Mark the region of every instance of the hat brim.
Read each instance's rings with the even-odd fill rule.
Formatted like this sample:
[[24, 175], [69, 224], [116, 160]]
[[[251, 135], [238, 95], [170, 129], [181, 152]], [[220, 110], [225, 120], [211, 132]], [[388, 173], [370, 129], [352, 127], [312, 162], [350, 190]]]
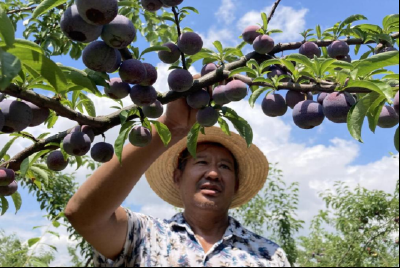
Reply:
[[[269, 170], [269, 163], [266, 157], [257, 146], [253, 144], [249, 149], [245, 140], [239, 135], [231, 132], [231, 136], [226, 135], [220, 128], [213, 127], [205, 129], [206, 135], [200, 134], [198, 139], [198, 143], [210, 142], [211, 143], [218, 143], [229, 149], [236, 159], [239, 167], [239, 189], [233, 200], [230, 209], [239, 207], [247, 203], [258, 194], [258, 193], [264, 186], [268, 176]], [[145, 174], [148, 182], [153, 191], [161, 198], [168, 203], [179, 208], [184, 208], [180, 193], [174, 184], [174, 173], [178, 166], [179, 156], [187, 147], [187, 138], [184, 138], [157, 159]]]

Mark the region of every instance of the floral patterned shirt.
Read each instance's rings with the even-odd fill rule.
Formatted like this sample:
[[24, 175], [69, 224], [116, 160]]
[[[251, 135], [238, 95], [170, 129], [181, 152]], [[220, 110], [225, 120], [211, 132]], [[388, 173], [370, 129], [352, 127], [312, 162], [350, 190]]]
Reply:
[[201, 245], [195, 236], [191, 228], [186, 222], [182, 213], [177, 214], [170, 220], [162, 220], [154, 218], [125, 209], [127, 213], [129, 225], [126, 242], [123, 250], [119, 257], [113, 262], [107, 259], [94, 249], [94, 257], [95, 267], [290, 267], [285, 252], [276, 244], [243, 228], [239, 222], [232, 218], [229, 218], [230, 224], [222, 240], [215, 244], [206, 255]]

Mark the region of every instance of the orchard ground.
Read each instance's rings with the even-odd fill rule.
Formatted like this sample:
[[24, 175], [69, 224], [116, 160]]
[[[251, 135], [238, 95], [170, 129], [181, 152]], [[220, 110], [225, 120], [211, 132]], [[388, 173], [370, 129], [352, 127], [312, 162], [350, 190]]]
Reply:
[[[365, 144], [358, 144], [348, 133], [346, 125], [339, 126], [327, 121], [318, 129], [306, 131], [296, 128], [289, 112], [282, 118], [268, 118], [263, 115], [260, 105], [262, 98], [252, 110], [246, 101], [229, 105], [247, 119], [253, 128], [255, 135], [254, 143], [260, 146], [271, 162], [280, 162], [279, 166], [285, 173], [285, 179], [289, 182], [299, 181], [301, 198], [299, 217], [308, 222], [323, 206], [316, 193], [330, 187], [336, 180], [347, 181], [353, 186], [359, 183], [368, 189], [380, 189], [391, 193], [399, 176], [399, 162], [388, 154], [395, 151], [393, 144], [393, 130], [378, 129], [375, 135], [367, 131], [363, 132]], [[285, 34], [276, 36], [278, 42], [301, 40], [300, 32], [317, 24], [324, 26], [332, 25], [338, 20], [359, 12], [368, 17], [370, 23], [380, 24], [383, 17], [398, 9], [399, 4], [394, 1], [387, 1], [391, 3], [373, 9], [373, 1], [351, 1], [339, 1], [338, 5], [327, 7], [328, 3], [323, 2], [311, 7], [308, 3], [294, 5], [289, 7], [287, 3], [283, 2], [275, 15], [271, 28], [278, 28], [284, 30]], [[188, 6], [194, 6], [199, 9], [201, 15], [191, 15], [189, 21], [193, 23], [192, 27], [202, 34], [205, 46], [212, 49], [212, 42], [218, 40], [231, 47], [240, 43], [238, 37], [245, 26], [253, 24], [253, 18], [259, 20], [260, 9], [268, 12], [271, 6], [259, 0], [248, 3], [241, 1], [205, 1], [199, 4], [192, 0], [186, 0]], [[36, 203], [35, 199], [21, 189], [23, 204], [22, 210], [15, 217], [10, 213], [1, 219], [0, 227], [10, 232], [16, 231], [24, 240], [38, 236], [37, 231], [32, 231], [33, 226], [47, 224], [40, 217], [42, 213]], [[176, 212], [160, 200], [151, 190], [143, 178], [124, 204], [136, 211], [162, 218], [170, 218]], [[156, 54], [148, 54], [145, 59], [158, 67], [159, 78], [155, 86], [160, 91], [167, 91], [168, 65], [160, 64]], [[89, 95], [98, 108], [98, 115], [108, 114], [115, 111], [107, 107], [114, 106], [114, 102]], [[66, 57], [56, 57], [52, 60], [81, 69], [85, 68], [80, 61], [72, 61]], [[56, 133], [77, 124], [62, 118], [51, 132]], [[25, 140], [20, 140], [10, 151], [11, 156], [31, 144]], [[118, 134], [118, 127], [106, 133], [107, 140], [112, 144]], [[54, 265], [66, 264], [68, 257], [64, 248]], [[67, 243], [66, 234], [60, 240], [49, 238], [48, 244], [61, 245]], [[77, 173], [77, 179], [81, 184], [86, 179], [87, 171], [81, 168]], [[44, 126], [32, 128], [32, 134], [37, 135], [48, 131]], [[197, 65], [190, 70], [194, 74], [200, 72], [202, 66]], [[139, 37], [137, 46], [145, 46], [145, 42]], [[124, 100], [126, 106], [131, 104], [129, 98]], [[6, 142], [3, 138], [0, 142], [0, 149]], [[340, 6], [340, 2], [348, 7], [344, 10]], [[69, 167], [65, 172], [74, 172], [73, 168]], [[248, 52], [252, 50], [252, 46], [247, 46]], [[95, 142], [102, 141], [99, 136]], [[398, 74], [398, 69], [392, 69]]]

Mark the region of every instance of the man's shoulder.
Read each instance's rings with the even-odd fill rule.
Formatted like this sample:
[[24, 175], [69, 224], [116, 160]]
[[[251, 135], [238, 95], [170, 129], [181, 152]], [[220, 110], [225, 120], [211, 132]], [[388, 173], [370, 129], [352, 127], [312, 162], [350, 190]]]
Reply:
[[243, 227], [242, 227], [246, 234], [249, 238], [250, 241], [260, 245], [267, 245], [272, 248], [277, 249], [281, 247], [278, 244], [271, 240], [267, 238], [257, 234]]

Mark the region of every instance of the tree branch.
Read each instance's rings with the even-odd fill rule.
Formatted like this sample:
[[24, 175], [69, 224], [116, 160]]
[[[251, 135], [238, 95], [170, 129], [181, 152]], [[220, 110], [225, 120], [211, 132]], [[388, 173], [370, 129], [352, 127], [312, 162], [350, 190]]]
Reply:
[[281, 1], [282, 0], [277, 0], [274, 4], [272, 9], [268, 18], [268, 23], [269, 23], [274, 15], [277, 8]]
[[34, 10], [36, 7], [37, 6], [33, 6], [33, 7], [18, 9], [19, 10], [12, 10], [7, 12], [7, 15], [9, 15], [21, 12], [30, 11]]
[[[172, 7], [172, 10], [174, 14], [176, 26], [177, 26], [178, 38], [178, 43], [182, 33], [180, 27], [179, 18], [179, 14], [176, 9], [176, 7]], [[185, 70], [187, 70], [187, 67], [186, 62], [185, 55], [182, 51], [181, 53], [182, 65]]]

